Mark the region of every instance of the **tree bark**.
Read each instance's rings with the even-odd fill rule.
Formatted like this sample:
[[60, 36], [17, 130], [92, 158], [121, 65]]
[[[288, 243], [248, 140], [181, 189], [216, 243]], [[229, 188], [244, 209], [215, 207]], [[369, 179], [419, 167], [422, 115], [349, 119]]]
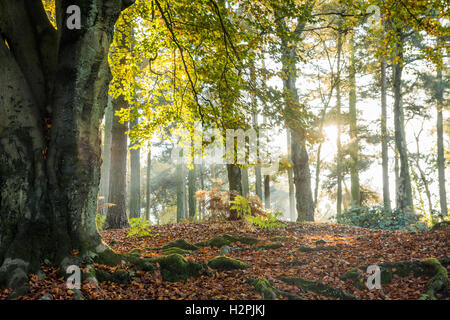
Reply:
[[[226, 164], [229, 185], [230, 201], [233, 201], [236, 195], [238, 195], [242, 196], [241, 171], [241, 170], [237, 165], [233, 164]], [[232, 220], [236, 220], [238, 219], [236, 210], [231, 210], [230, 213], [230, 219]]]
[[[99, 204], [104, 204], [108, 203], [109, 189], [110, 168], [111, 162], [111, 156], [112, 126], [113, 117], [111, 99], [108, 95], [108, 105], [105, 111], [105, 120], [103, 144], [102, 155], [101, 176], [100, 181], [99, 194], [103, 199], [99, 200]], [[105, 206], [101, 211], [105, 216], [107, 211], [107, 207]]]
[[0, 286], [19, 285], [12, 277], [20, 275], [20, 287], [27, 284], [26, 272], [35, 272], [45, 258], [57, 264], [71, 257], [72, 250], [78, 250], [81, 257], [91, 251], [101, 255], [108, 249], [102, 242], [95, 223], [100, 176], [101, 148], [100, 125], [107, 102], [108, 84], [111, 78], [107, 61], [109, 46], [112, 40], [114, 24], [125, 4], [120, 0], [86, 1], [80, 2], [82, 26], [80, 30], [69, 30], [65, 28], [66, 8], [74, 2], [66, 0], [58, 1], [57, 12], [58, 30], [53, 29], [48, 20], [41, 1], [18, 1], [0, 1], [0, 130], [0, 266]]

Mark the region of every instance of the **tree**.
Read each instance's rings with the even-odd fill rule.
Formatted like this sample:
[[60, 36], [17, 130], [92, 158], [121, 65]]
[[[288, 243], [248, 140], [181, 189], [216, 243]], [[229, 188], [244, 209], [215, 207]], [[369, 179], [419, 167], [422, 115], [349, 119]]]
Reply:
[[146, 220], [150, 220], [150, 213], [151, 193], [151, 157], [152, 157], [151, 153], [151, 149], [150, 147], [148, 153], [147, 157], [147, 161], [146, 180]]
[[339, 27], [337, 34], [337, 72], [336, 95], [336, 111], [337, 133], [336, 141], [337, 147], [336, 165], [337, 185], [337, 192], [336, 211], [338, 215], [342, 213], [342, 156], [341, 133], [341, 70], [341, 56], [343, 39], [341, 38], [343, 37], [341, 28]]
[[0, 1], [0, 101], [1, 124], [0, 155], [0, 235], [0, 285], [12, 286], [18, 294], [26, 292], [27, 272], [38, 270], [41, 261], [48, 258], [57, 264], [71, 259], [71, 250], [78, 250], [82, 256], [94, 251], [100, 258], [113, 252], [103, 245], [95, 224], [96, 207], [101, 166], [100, 125], [107, 102], [107, 90], [110, 77], [108, 66], [108, 50], [113, 38], [114, 25], [121, 11], [133, 1], [110, 0], [78, 2], [81, 14], [81, 29], [67, 29], [66, 24], [66, 10], [74, 1], [63, 0], [57, 1], [56, 10], [57, 31], [49, 22], [41, 1]]
[[[385, 208], [390, 209], [391, 207], [390, 193], [389, 182], [389, 165], [388, 142], [387, 117], [387, 90], [386, 67], [386, 60], [384, 54], [380, 54], [380, 73], [381, 109], [381, 115], [380, 119], [381, 125], [381, 137], [382, 159], [383, 190], [383, 204]], [[382, 23], [382, 38], [384, 42], [385, 36], [385, 22], [383, 18]]]
[[[140, 147], [134, 147], [134, 143], [130, 143], [130, 189], [129, 212], [130, 218], [140, 218], [140, 208], [141, 204], [140, 187]], [[137, 125], [137, 118], [132, 122], [131, 127]]]
[[395, 54], [393, 62], [393, 79], [394, 101], [394, 115], [395, 137], [395, 144], [396, 150], [399, 156], [399, 180], [398, 187], [396, 191], [397, 197], [397, 207], [401, 209], [405, 214], [414, 215], [414, 208], [412, 196], [411, 180], [409, 170], [408, 153], [404, 125], [404, 112], [402, 102], [402, 73], [404, 64], [403, 49], [404, 34], [400, 26], [395, 26], [394, 31], [398, 38], [395, 48]]
[[446, 190], [445, 169], [444, 143], [443, 126], [443, 119], [444, 97], [444, 84], [442, 72], [443, 67], [442, 56], [441, 54], [441, 59], [437, 69], [437, 80], [438, 82], [436, 88], [436, 103], [437, 121], [436, 125], [437, 131], [437, 144], [438, 166], [439, 191], [441, 215], [444, 216], [448, 215], [447, 202]]
[[349, 112], [350, 134], [350, 143], [349, 150], [351, 162], [350, 164], [351, 186], [351, 193], [352, 199], [351, 204], [352, 208], [361, 207], [359, 173], [359, 150], [358, 135], [357, 118], [356, 101], [357, 101], [356, 94], [356, 69], [355, 46], [354, 32], [351, 33], [350, 40], [350, 56], [349, 79], [350, 92], [349, 93]]
[[293, 32], [290, 32], [285, 20], [276, 10], [275, 13], [275, 18], [277, 22], [277, 34], [280, 38], [281, 61], [282, 65], [282, 75], [284, 95], [284, 113], [288, 126], [291, 130], [291, 148], [293, 167], [296, 198], [297, 217], [297, 221], [314, 221], [314, 214], [313, 201], [311, 187], [311, 179], [309, 165], [309, 159], [306, 147], [306, 140], [305, 129], [298, 118], [302, 117], [299, 111], [299, 106], [298, 95], [296, 86], [297, 72], [297, 68], [296, 64], [298, 60], [296, 53], [299, 38], [303, 31], [309, 17], [308, 13], [312, 10], [312, 4], [308, 2], [301, 8], [302, 15], [297, 16], [297, 22]]
[[196, 180], [197, 176], [197, 167], [194, 163], [193, 168], [189, 169], [188, 176], [188, 201], [189, 213], [189, 217], [194, 218], [196, 213], [196, 200], [194, 196], [196, 192], [197, 188]]
[[[128, 123], [119, 118], [117, 115], [122, 109], [129, 109], [129, 104], [124, 94], [120, 94], [115, 96], [112, 103], [114, 116], [112, 127], [111, 166], [109, 192], [108, 201], [113, 205], [108, 207], [106, 217], [103, 228], [106, 230], [111, 229], [116, 229], [129, 227], [127, 216], [126, 197], [126, 182], [128, 145], [128, 138], [126, 134], [128, 130]], [[131, 47], [130, 39], [132, 31], [128, 21], [131, 17], [122, 15], [117, 24], [117, 29], [115, 33], [115, 40], [113, 44], [113, 54], [120, 55], [120, 60], [113, 68], [114, 77], [112, 86], [118, 86], [123, 91], [125, 90], [121, 79], [126, 75], [122, 68], [127, 62], [127, 57], [130, 53]], [[136, 212], [135, 209], [136, 202], [134, 197], [130, 202], [130, 209], [133, 205], [133, 216], [130, 211], [130, 217], [135, 217]], [[133, 182], [132, 187], [135, 187], [135, 172], [133, 172]], [[133, 189], [133, 196], [136, 196]], [[133, 158], [133, 168], [135, 163]]]

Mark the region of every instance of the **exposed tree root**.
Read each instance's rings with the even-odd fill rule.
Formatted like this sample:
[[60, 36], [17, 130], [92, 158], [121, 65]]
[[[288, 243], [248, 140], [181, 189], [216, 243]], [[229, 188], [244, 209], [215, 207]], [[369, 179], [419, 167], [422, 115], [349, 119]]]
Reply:
[[247, 282], [254, 287], [256, 292], [260, 294], [264, 300], [273, 300], [282, 297], [288, 298], [288, 300], [306, 300], [298, 295], [283, 291], [274, 288], [271, 282], [264, 278], [255, 279], [247, 278]]
[[[391, 283], [394, 275], [401, 277], [404, 277], [412, 273], [416, 277], [424, 276], [431, 277], [426, 286], [427, 291], [420, 299], [424, 300], [429, 299], [436, 300], [436, 293], [440, 293], [446, 296], [448, 295], [448, 280], [446, 267], [450, 262], [450, 258], [446, 258], [439, 260], [432, 258], [428, 258], [421, 261], [411, 261], [385, 262], [378, 264], [381, 272], [381, 284], [387, 284]], [[364, 289], [367, 278], [366, 270], [368, 266], [359, 266], [361, 267], [354, 268], [345, 273], [341, 278], [342, 280], [350, 279], [354, 286], [360, 289]]]
[[338, 289], [324, 284], [319, 282], [316, 282], [301, 278], [291, 277], [279, 277], [278, 279], [292, 285], [296, 285], [299, 289], [306, 293], [307, 292], [312, 292], [323, 296], [335, 298], [345, 300], [358, 300], [355, 296], [343, 290]]

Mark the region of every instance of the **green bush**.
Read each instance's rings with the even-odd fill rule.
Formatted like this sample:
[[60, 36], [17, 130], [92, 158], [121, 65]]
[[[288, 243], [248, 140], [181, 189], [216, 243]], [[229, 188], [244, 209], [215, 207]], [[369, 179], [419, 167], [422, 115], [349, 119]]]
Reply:
[[273, 213], [269, 210], [266, 211], [266, 216], [251, 216], [249, 215], [245, 216], [246, 220], [247, 220], [253, 224], [256, 225], [261, 228], [271, 230], [276, 229], [284, 225], [276, 219], [283, 215], [282, 214], [281, 212], [273, 212]]
[[128, 231], [127, 237], [134, 236], [142, 237], [147, 236], [157, 236], [153, 234], [147, 229], [151, 226], [151, 222], [149, 220], [145, 220], [142, 216], [142, 218], [133, 218], [129, 219], [130, 227], [131, 227], [129, 233]]
[[354, 208], [336, 216], [337, 223], [357, 226], [366, 228], [375, 229], [397, 230], [400, 229], [408, 229], [408, 227], [416, 222], [407, 216], [399, 209], [392, 210], [379, 206], [375, 206], [371, 207], [366, 207]]

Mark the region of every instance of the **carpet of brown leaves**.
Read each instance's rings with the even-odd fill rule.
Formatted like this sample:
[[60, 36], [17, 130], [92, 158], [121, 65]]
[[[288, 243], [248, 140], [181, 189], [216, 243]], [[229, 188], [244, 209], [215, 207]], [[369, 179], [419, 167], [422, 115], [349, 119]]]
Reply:
[[[399, 231], [371, 230], [362, 228], [333, 224], [298, 224], [290, 223], [274, 232], [252, 228], [241, 222], [228, 222], [224, 223], [183, 223], [151, 227], [152, 237], [126, 237], [128, 229], [101, 232], [104, 239], [116, 252], [125, 253], [137, 248], [148, 253], [148, 257], [162, 254], [157, 248], [175, 239], [184, 239], [191, 243], [205, 241], [216, 235], [228, 234], [252, 236], [263, 240], [258, 245], [271, 242], [270, 237], [289, 237], [281, 248], [268, 250], [254, 250], [254, 246], [238, 243], [232, 245], [247, 249], [230, 253], [229, 257], [238, 258], [252, 267], [244, 270], [214, 272], [212, 276], [204, 275], [198, 278], [191, 278], [184, 282], [171, 283], [164, 281], [158, 271], [152, 274], [137, 272], [130, 285], [103, 282], [96, 287], [86, 282], [82, 283], [82, 292], [87, 299], [262, 299], [245, 280], [246, 277], [258, 278], [266, 278], [274, 282], [276, 288], [297, 294], [307, 299], [330, 299], [319, 295], [308, 293], [303, 293], [296, 287], [277, 280], [278, 276], [295, 276], [321, 282], [349, 292], [361, 299], [418, 299], [424, 292], [428, 278], [415, 278], [411, 275], [403, 278], [395, 277], [391, 284], [383, 286], [383, 290], [358, 290], [348, 282], [342, 280], [338, 277], [354, 267], [394, 261], [419, 260], [429, 257], [442, 258], [449, 256], [450, 234], [450, 226], [439, 230], [414, 233]], [[31, 292], [22, 299], [36, 299], [46, 293], [50, 294], [53, 299], [72, 299], [74, 292], [66, 288], [64, 280], [52, 266], [43, 265], [42, 270], [47, 274], [43, 280], [35, 275], [30, 275]], [[209, 259], [218, 255], [219, 248], [202, 247], [194, 254], [185, 256], [186, 259], [206, 264]], [[302, 246], [337, 246], [338, 250], [300, 252], [295, 250]], [[0, 299], [5, 298], [8, 290], [0, 291]], [[302, 265], [288, 264], [294, 260], [301, 261]], [[316, 245], [316, 240], [322, 240], [327, 243]], [[446, 269], [450, 274], [450, 266]]]

